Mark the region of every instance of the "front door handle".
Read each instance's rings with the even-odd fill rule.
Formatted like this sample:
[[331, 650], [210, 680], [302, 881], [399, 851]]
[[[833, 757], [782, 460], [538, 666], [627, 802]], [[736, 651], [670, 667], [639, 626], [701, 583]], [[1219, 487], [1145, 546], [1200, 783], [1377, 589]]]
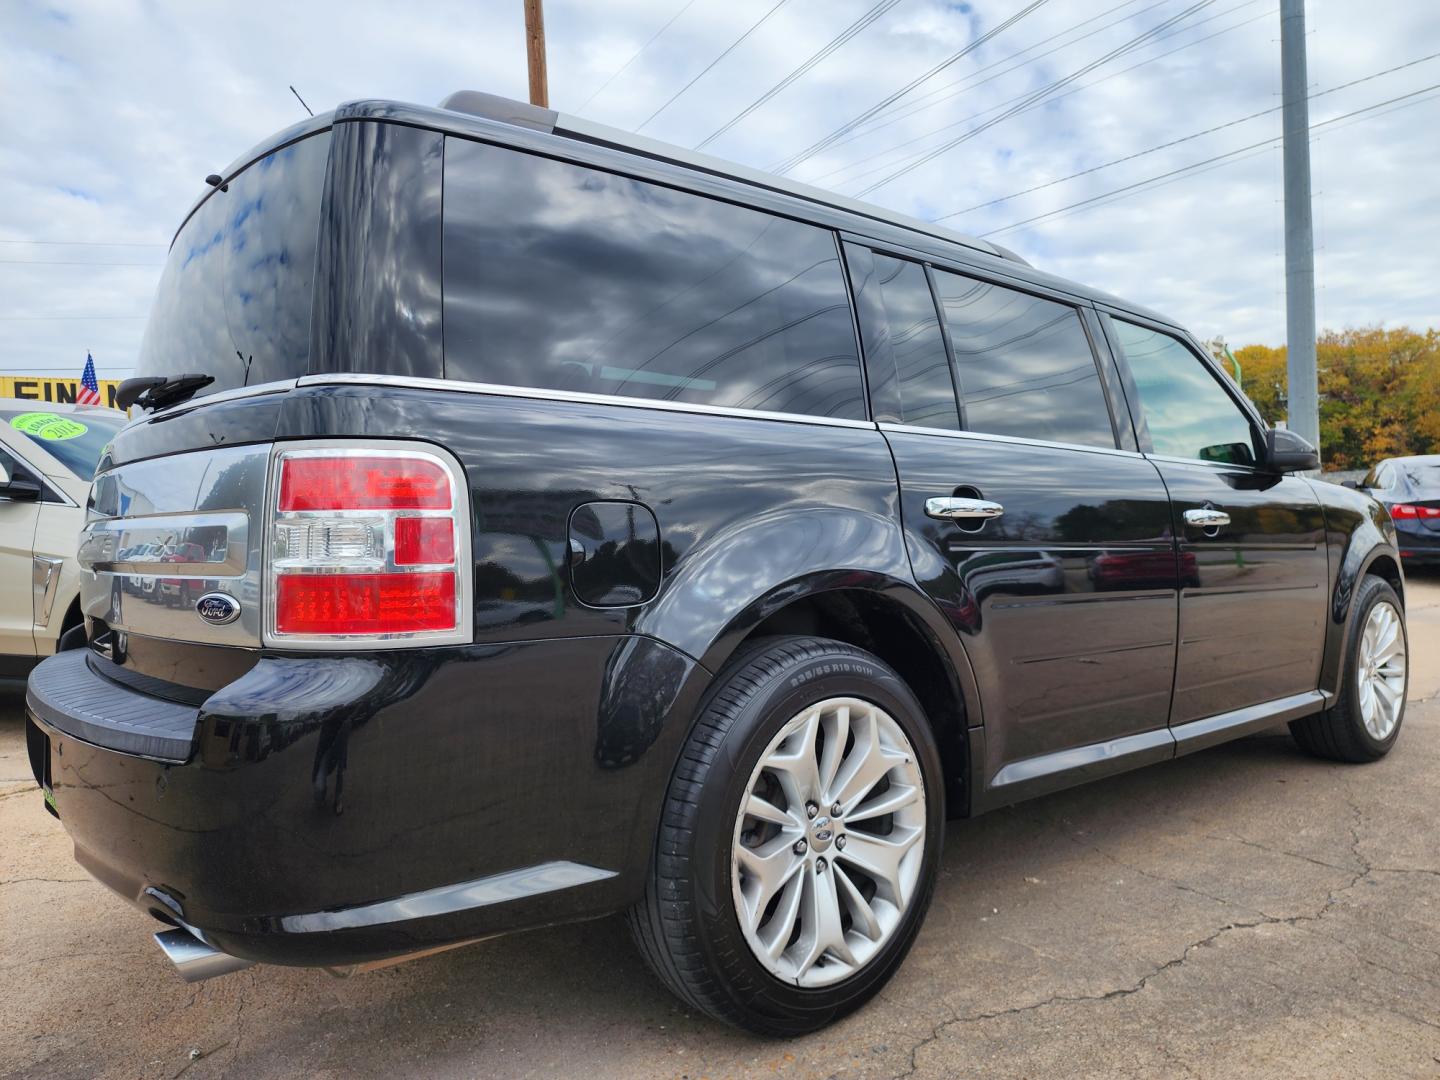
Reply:
[[1214, 529], [1228, 525], [1232, 522], [1227, 512], [1213, 508], [1198, 508], [1184, 511], [1183, 518], [1188, 525], [1204, 529]]
[[930, 517], [943, 520], [987, 520], [1001, 517], [1005, 511], [1002, 504], [981, 499], [962, 497], [935, 497], [926, 499], [925, 512]]

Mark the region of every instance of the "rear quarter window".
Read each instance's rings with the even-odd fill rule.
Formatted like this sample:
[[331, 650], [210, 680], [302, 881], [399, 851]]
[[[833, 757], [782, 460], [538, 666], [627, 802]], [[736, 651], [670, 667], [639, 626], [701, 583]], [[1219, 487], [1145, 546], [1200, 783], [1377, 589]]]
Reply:
[[483, 144], [450, 138], [446, 147], [443, 227], [445, 376], [470, 381], [849, 419], [865, 418], [864, 395], [852, 319], [835, 238], [828, 231], [777, 216], [603, 171]]

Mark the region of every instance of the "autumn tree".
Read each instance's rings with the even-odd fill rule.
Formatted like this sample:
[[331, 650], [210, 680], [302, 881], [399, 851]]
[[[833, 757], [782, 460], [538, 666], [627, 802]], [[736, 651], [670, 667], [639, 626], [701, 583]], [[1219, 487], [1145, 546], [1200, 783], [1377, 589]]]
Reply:
[[[1377, 327], [1324, 332], [1317, 343], [1322, 453], [1327, 469], [1364, 469], [1383, 457], [1440, 452], [1440, 331], [1433, 329], [1420, 332], [1407, 328], [1385, 329]], [[1253, 344], [1235, 351], [1243, 373], [1243, 388], [1270, 423], [1286, 419], [1287, 349]]]

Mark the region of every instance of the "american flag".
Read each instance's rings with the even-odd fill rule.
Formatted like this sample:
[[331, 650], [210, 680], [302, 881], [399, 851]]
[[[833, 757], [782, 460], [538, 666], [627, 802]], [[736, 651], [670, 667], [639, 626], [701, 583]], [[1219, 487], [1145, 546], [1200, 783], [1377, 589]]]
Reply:
[[81, 378], [81, 384], [76, 397], [77, 404], [98, 405], [101, 400], [93, 358], [87, 351], [87, 358]]

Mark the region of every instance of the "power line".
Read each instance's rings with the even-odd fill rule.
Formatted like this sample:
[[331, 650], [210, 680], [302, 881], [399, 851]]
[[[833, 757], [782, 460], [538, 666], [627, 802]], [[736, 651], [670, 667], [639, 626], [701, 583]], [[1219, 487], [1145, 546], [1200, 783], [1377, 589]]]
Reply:
[[[1031, 106], [1022, 111], [1054, 103], [1074, 94], [1158, 61], [1183, 50], [1203, 43], [1276, 13], [1274, 8], [1213, 33], [1203, 36], [1081, 85]], [[1027, 97], [1029, 90], [989, 108], [923, 133], [917, 136], [841, 166], [811, 179], [812, 184], [852, 170], [893, 152], [926, 140], [933, 136], [979, 119]], [[1258, 2], [1258, 0], [1244, 0], [1240, 4], [1153, 38], [1150, 45], [1187, 32], [1200, 26]], [[907, 112], [901, 112], [833, 145], [838, 147], [941, 103], [937, 101]], [[872, 175], [890, 166], [893, 162], [876, 165], [855, 174], [843, 182], [848, 182]], [[982, 84], [978, 83], [956, 91], [948, 96], [953, 97]], [[1113, 27], [1127, 20], [1123, 19], [1100, 28], [1096, 32]], [[895, 161], [918, 157], [922, 150], [902, 157]], [[1138, 11], [1132, 18], [1151, 10], [1156, 4]], [[1021, 64], [998, 74], [1003, 75], [1025, 65]], [[1094, 34], [1088, 34], [1069, 44], [1077, 43]]]
[[790, 0], [778, 0], [760, 19], [753, 24], [694, 77], [676, 92], [635, 129], [637, 133], [641, 131], [719, 63], [785, 5]]
[[751, 113], [774, 97], [896, 6], [902, 0], [881, 0], [832, 40], [709, 136], [696, 145], [695, 149], [702, 149]]
[[618, 77], [626, 71], [642, 53], [662, 35], [697, 1], [689, 0], [667, 21], [614, 72], [578, 107], [577, 112], [581, 112]]
[[1069, 74], [1033, 92], [1015, 106], [929, 151], [913, 162], [899, 168], [865, 187], [858, 193], [858, 197], [863, 197], [949, 151], [961, 143], [1003, 122], [1031, 105], [1045, 100], [1055, 91], [1066, 86], [1105, 63], [1137, 48], [1177, 22], [1212, 4], [1216, 0], [1198, 0], [1191, 6]]
[[991, 29], [922, 74], [815, 143], [775, 166], [773, 171], [782, 176], [896, 102], [925, 81], [955, 63], [1048, 2], [1050, 0], [1034, 0], [1029, 5]]
[[[1282, 139], [1282, 134], [1224, 153], [1215, 155], [1176, 169], [1081, 200], [1066, 206], [981, 233], [982, 238], [992, 236], [1085, 207], [1116, 196], [1131, 194], [1150, 185], [1199, 170], [1203, 167], [1255, 151], [1272, 147]], [[1358, 109], [1310, 126], [1309, 130], [1312, 134], [1318, 130], [1440, 89], [1440, 82], [1408, 93]]]
[[[971, 74], [920, 95], [907, 107], [894, 109], [877, 117], [875, 123], [861, 127], [845, 138], [832, 143], [830, 149], [847, 144], [938, 105], [941, 101], [970, 90], [1034, 63], [1050, 55], [1174, 0], [1155, 0], [1139, 11], [1106, 24], [984, 78], [979, 77], [999, 66], [1006, 64], [1046, 44], [1071, 34], [1077, 30], [1122, 8], [1131, 6], [1139, 0], [1125, 0], [1120, 4], [978, 69]], [[813, 182], [853, 167], [854, 162], [813, 178]], [[937, 98], [927, 104], [920, 104], [930, 98]], [[1245, 0], [1251, 4], [1259, 0]]]
[[[1274, 106], [1222, 124], [1211, 127], [1053, 180], [969, 207], [944, 214], [929, 220], [938, 222], [1014, 199], [1165, 149], [1173, 147], [1281, 110], [1284, 106]], [[1440, 57], [1440, 51], [1309, 95], [1310, 100], [1331, 94]]]

